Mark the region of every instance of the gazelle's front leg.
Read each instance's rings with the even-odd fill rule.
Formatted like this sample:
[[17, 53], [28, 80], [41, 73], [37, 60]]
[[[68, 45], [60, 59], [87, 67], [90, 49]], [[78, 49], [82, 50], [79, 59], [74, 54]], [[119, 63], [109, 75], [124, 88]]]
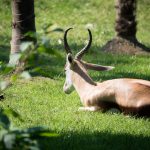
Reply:
[[89, 107], [79, 107], [79, 109], [77, 110], [82, 111], [97, 111], [101, 110], [100, 107], [96, 106], [91, 106]]

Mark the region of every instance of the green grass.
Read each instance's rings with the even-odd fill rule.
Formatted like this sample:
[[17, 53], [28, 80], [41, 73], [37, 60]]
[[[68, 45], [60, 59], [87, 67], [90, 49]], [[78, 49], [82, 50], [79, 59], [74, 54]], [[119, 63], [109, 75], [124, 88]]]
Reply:
[[[31, 74], [35, 76], [30, 80], [19, 80], [5, 92], [5, 100], [0, 102], [0, 106], [5, 108], [10, 107], [17, 111], [21, 115], [25, 122], [21, 122], [15, 118], [11, 118], [15, 126], [22, 128], [44, 125], [54, 132], [59, 133], [60, 137], [40, 141], [46, 144], [45, 149], [75, 149], [119, 149], [131, 149], [148, 150], [150, 146], [150, 119], [129, 117], [119, 114], [113, 114], [97, 112], [79, 112], [78, 108], [82, 106], [76, 91], [69, 95], [65, 95], [62, 90], [65, 77], [63, 70], [65, 62], [65, 55], [63, 45], [58, 45], [58, 39], [63, 37], [63, 33], [50, 33], [52, 50], [53, 49], [61, 53], [62, 59], [52, 56], [42, 54], [35, 64], [40, 68], [30, 69]], [[91, 1], [81, 0], [78, 3], [76, 0], [50, 1], [46, 0], [41, 2], [37, 1], [35, 3], [36, 19], [37, 31], [40, 32], [42, 25], [50, 23], [55, 24], [65, 29], [68, 27], [73, 26], [76, 28], [69, 34], [69, 38], [68, 40], [73, 50], [77, 50], [83, 47], [84, 42], [87, 38], [87, 31], [85, 30], [85, 26], [90, 23], [94, 26], [92, 30], [93, 36], [93, 44], [89, 53], [83, 59], [89, 62], [105, 65], [110, 65], [115, 66], [115, 69], [109, 72], [95, 72], [91, 71], [90, 74], [95, 81], [124, 77], [140, 78], [150, 80], [150, 61], [149, 56], [134, 56], [106, 54], [101, 52], [100, 49], [107, 41], [113, 38], [114, 34], [114, 22], [115, 14], [113, 1], [109, 1], [95, 0]], [[9, 53], [10, 45], [9, 45], [11, 34], [10, 22], [11, 20], [11, 13], [9, 1], [2, 0], [0, 3], [0, 20], [2, 20], [0, 27], [0, 59], [7, 62]], [[150, 21], [149, 8], [149, 0], [143, 0], [138, 3], [137, 15], [138, 25], [138, 29], [137, 36], [139, 40], [146, 45], [150, 46], [149, 40], [150, 38], [150, 30], [149, 25]]]

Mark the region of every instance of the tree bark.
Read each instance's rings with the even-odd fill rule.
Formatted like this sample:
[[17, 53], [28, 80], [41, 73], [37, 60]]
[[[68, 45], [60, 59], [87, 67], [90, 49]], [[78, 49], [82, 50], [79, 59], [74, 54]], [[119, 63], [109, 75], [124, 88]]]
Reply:
[[115, 0], [116, 15], [116, 19], [115, 26], [116, 36], [112, 40], [107, 42], [106, 44], [102, 49], [105, 51], [117, 53], [136, 54], [148, 54], [149, 51], [150, 53], [150, 49], [137, 41], [136, 35], [137, 27], [136, 29], [137, 24], [136, 19], [136, 12], [137, 0]]
[[117, 38], [118, 37], [120, 37], [133, 41], [131, 40], [136, 41], [136, 24], [137, 26], [136, 17], [136, 0], [116, 0], [115, 4], [116, 12], [116, 23], [115, 28]]
[[12, 31], [11, 48], [11, 54], [14, 54], [19, 52], [20, 50], [20, 46], [22, 42], [30, 41], [34, 41], [32, 42], [36, 43], [36, 37], [32, 35], [33, 36], [29, 36], [31, 35], [26, 33], [34, 33], [36, 32], [35, 23], [34, 5], [34, 0], [12, 0]]

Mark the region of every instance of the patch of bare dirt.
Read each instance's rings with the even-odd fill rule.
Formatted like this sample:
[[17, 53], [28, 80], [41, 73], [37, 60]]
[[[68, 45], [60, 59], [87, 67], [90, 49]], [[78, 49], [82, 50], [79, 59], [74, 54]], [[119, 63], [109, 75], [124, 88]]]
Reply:
[[121, 38], [115, 38], [112, 40], [107, 42], [105, 46], [101, 49], [104, 50], [106, 52], [110, 52], [120, 54], [125, 54], [140, 55], [150, 55], [150, 48], [149, 48], [142, 44], [137, 41], [132, 41], [134, 42]]

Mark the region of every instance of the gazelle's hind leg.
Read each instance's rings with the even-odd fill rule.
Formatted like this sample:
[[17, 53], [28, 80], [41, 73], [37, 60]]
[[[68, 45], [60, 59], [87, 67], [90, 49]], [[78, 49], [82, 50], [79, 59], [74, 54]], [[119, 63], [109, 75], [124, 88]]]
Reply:
[[96, 106], [92, 106], [90, 107], [79, 107], [79, 109], [77, 110], [82, 111], [100, 111], [101, 109], [101, 108]]

